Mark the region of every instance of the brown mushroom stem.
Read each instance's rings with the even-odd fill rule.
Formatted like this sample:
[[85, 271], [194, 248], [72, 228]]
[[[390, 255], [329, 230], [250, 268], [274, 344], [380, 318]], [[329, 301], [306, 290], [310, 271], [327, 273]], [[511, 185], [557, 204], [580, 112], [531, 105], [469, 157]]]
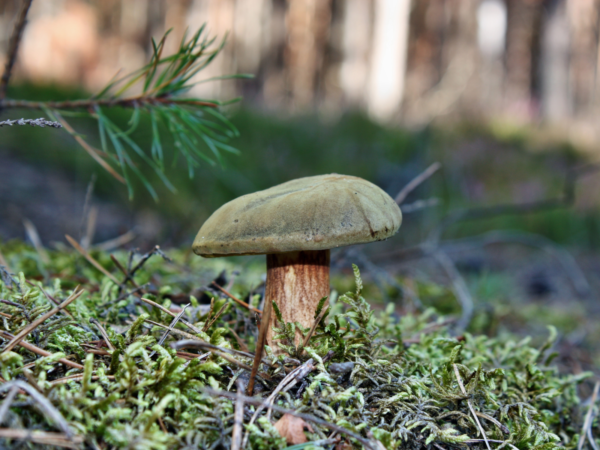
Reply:
[[[316, 251], [300, 251], [271, 254], [267, 254], [267, 276], [265, 298], [269, 302], [274, 301], [277, 305], [285, 322], [299, 322], [303, 327], [310, 328], [313, 324], [317, 307], [321, 298], [329, 296], [330, 289], [329, 280], [330, 250], [318, 250]], [[274, 312], [270, 319], [270, 324], [267, 336], [267, 341], [275, 353], [278, 353], [278, 346], [274, 339], [273, 327], [276, 326], [277, 318]], [[302, 340], [302, 336], [297, 329], [294, 343], [298, 345]]]

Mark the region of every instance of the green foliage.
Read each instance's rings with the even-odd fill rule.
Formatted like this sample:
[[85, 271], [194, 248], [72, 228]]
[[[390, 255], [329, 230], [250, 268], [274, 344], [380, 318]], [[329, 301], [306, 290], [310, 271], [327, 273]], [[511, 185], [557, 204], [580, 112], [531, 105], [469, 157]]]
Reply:
[[[213, 166], [223, 162], [221, 152], [238, 154], [238, 150], [226, 143], [238, 135], [237, 129], [221, 112], [220, 107], [228, 103], [185, 96], [194, 85], [199, 83], [195, 77], [210, 64], [223, 48], [225, 40], [215, 46], [215, 38], [208, 38], [203, 26], [188, 39], [186, 32], [175, 54], [164, 56], [164, 48], [170, 29], [159, 42], [152, 40], [152, 54], [148, 64], [136, 71], [120, 78], [115, 78], [101, 91], [87, 100], [55, 101], [35, 103], [21, 102], [9, 103], [5, 106], [41, 108], [51, 119], [63, 123], [66, 131], [73, 135], [84, 148], [107, 172], [127, 185], [130, 199], [133, 197], [132, 175], [139, 179], [154, 199], [158, 200], [158, 195], [148, 175], [141, 165], [148, 168], [173, 192], [175, 188], [165, 173], [165, 145], [172, 146], [175, 150], [173, 165], [180, 156], [186, 163], [190, 179], [202, 162]], [[96, 150], [85, 141], [83, 136], [70, 126], [64, 117], [74, 117], [80, 119], [93, 119], [97, 124], [101, 151]], [[132, 110], [125, 124], [120, 120], [112, 120], [109, 110], [116, 109]], [[148, 149], [144, 149], [137, 138], [140, 127], [153, 137]], [[219, 79], [248, 77], [244, 75], [232, 75], [203, 80], [203, 82]], [[165, 134], [171, 140], [165, 142]]]
[[[488, 438], [519, 449], [575, 448], [585, 410], [580, 404], [577, 387], [589, 374], [560, 374], [552, 362], [556, 331], [551, 329], [548, 340], [538, 347], [508, 335], [496, 338], [466, 334], [458, 340], [443, 326], [445, 319], [432, 310], [395, 319], [393, 306], [375, 314], [364, 298], [359, 268], [354, 267], [356, 289], [338, 298], [331, 297], [325, 315], [304, 351], [289, 345], [299, 362], [314, 359], [316, 368], [288, 392], [282, 392], [277, 399], [279, 406], [310, 414], [371, 439], [376, 439], [387, 449], [427, 449], [434, 444], [446, 448], [486, 448], [466, 400], [472, 404]], [[28, 273], [6, 276], [0, 286], [0, 298], [10, 301], [0, 304], [3, 328], [14, 335], [52, 306], [41, 288], [56, 300], [66, 299], [78, 281], [87, 291], [67, 309], [74, 317], [56, 314], [27, 336], [26, 341], [52, 353], [44, 358], [20, 347], [0, 355], [1, 375], [5, 381], [28, 376], [90, 447], [135, 449], [208, 448], [230, 447], [233, 424], [234, 401], [202, 392], [204, 386], [226, 391], [235, 386], [234, 378], [247, 375], [238, 366], [213, 353], [191, 349], [175, 352], [169, 344], [194, 332], [179, 321], [163, 345], [157, 345], [166, 329], [148, 323], [148, 319], [169, 326], [172, 317], [131, 297], [115, 303], [115, 285], [73, 253], [50, 250], [47, 270], [53, 282], [36, 282], [35, 266], [28, 266], [22, 244], [1, 247], [11, 267], [28, 267]], [[200, 328], [212, 323], [198, 338], [227, 350], [243, 342], [252, 349], [257, 330], [253, 314], [224, 298], [212, 300], [212, 307], [196, 296], [183, 319]], [[155, 286], [152, 299], [165, 307], [172, 306], [174, 297], [192, 291], [190, 283], [212, 279], [224, 266], [222, 261], [197, 258], [187, 262], [185, 252], [171, 251], [171, 262], [152, 257], [135, 276], [138, 283], [151, 278]], [[255, 407], [247, 405], [245, 420], [250, 449], [287, 448], [273, 425], [281, 414], [274, 411], [272, 421], [263, 413], [252, 426], [247, 423]], [[5, 419], [15, 427], [52, 431], [53, 423], [21, 392]], [[269, 395], [296, 362], [280, 357], [261, 367], [271, 378], [260, 382], [261, 396]], [[249, 267], [239, 276], [240, 295], [260, 280], [260, 272]], [[327, 439], [331, 431], [315, 423], [308, 437], [313, 443]], [[281, 323], [280, 335], [292, 343], [297, 326]], [[115, 351], [105, 346], [93, 317], [104, 326]], [[253, 364], [251, 356], [236, 352], [230, 356], [243, 364]], [[58, 361], [64, 357], [83, 365], [83, 370], [69, 368]], [[349, 448], [361, 448], [361, 444], [341, 434]], [[95, 254], [99, 261], [113, 271], [105, 255]], [[593, 423], [593, 435], [599, 435], [598, 423]], [[14, 443], [2, 440], [0, 446], [10, 447]], [[121, 261], [128, 256], [117, 251], [116, 256]], [[458, 381], [463, 382], [467, 395], [463, 394]]]

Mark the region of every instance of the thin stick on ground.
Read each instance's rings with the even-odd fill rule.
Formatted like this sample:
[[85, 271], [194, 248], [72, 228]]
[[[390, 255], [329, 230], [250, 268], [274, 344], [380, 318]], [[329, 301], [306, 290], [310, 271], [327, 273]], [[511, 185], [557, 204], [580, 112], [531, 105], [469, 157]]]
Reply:
[[[271, 399], [267, 414], [267, 418], [271, 419], [272, 409], [270, 406], [274, 403], [279, 392], [287, 392], [300, 381], [304, 379], [315, 367], [312, 358], [303, 364], [286, 376], [284, 380], [287, 379], [286, 383], [282, 383], [275, 389], [271, 395], [272, 399]], [[289, 376], [293, 374], [293, 376]]]
[[270, 321], [272, 306], [270, 299], [265, 299], [264, 306], [255, 353], [255, 356], [247, 389], [247, 394], [251, 396], [253, 394], [255, 378], [262, 360], [262, 355], [266, 341], [268, 329]]
[[[184, 348], [197, 348], [210, 351], [214, 350], [253, 359], [255, 358], [255, 354], [250, 353], [218, 346], [199, 340], [196, 338], [193, 340], [184, 340], [175, 342], [171, 344], [171, 347], [177, 350]], [[271, 362], [265, 359], [262, 359], [262, 363], [268, 366], [272, 366]], [[267, 375], [266, 378], [270, 378]]]
[[408, 183], [397, 195], [395, 199], [396, 202], [399, 206], [404, 201], [410, 192], [411, 192], [435, 173], [435, 172], [441, 168], [441, 165], [438, 161], [432, 164], [424, 171]]
[[0, 428], [0, 438], [5, 439], [9, 439], [29, 441], [35, 444], [74, 449], [80, 449], [83, 442], [83, 437], [75, 436], [70, 439], [63, 433], [41, 431], [33, 430], [5, 428]]
[[[173, 317], [175, 317], [178, 315], [171, 311], [155, 302], [151, 300], [144, 298], [140, 298], [140, 300], [150, 305], [159, 309], [169, 315]], [[181, 323], [185, 325], [193, 331], [194, 333], [201, 334], [202, 332], [201, 330], [190, 323], [184, 320], [180, 320]]]
[[[39, 288], [50, 303], [56, 306], [60, 304], [60, 301], [53, 297], [48, 294], [44, 288], [43, 289], [42, 283], [36, 284], [26, 281], [30, 286], [33, 286]], [[72, 319], [74, 319], [74, 316], [67, 310], [62, 310], [60, 311]]]
[[137, 297], [141, 299], [141, 295], [146, 294], [146, 287], [149, 285], [147, 284], [139, 287], [122, 293], [116, 298], [112, 300], [102, 304], [97, 307], [100, 308], [104, 308], [119, 302], [133, 295], [133, 296]]
[[[50, 356], [52, 352], [49, 352], [38, 347], [33, 344], [23, 341], [21, 341], [17, 344], [27, 350], [44, 357]], [[62, 358], [57, 361], [65, 365], [76, 369], [83, 370], [84, 366], [64, 358]], [[11, 340], [15, 338], [15, 336], [5, 331], [0, 331], [0, 337], [4, 337], [6, 339]]]
[[232, 432], [232, 437], [231, 450], [241, 450], [242, 437], [243, 433], [244, 409], [243, 386], [241, 380], [237, 379], [237, 392], [235, 409], [234, 420], [234, 424]]
[[593, 410], [598, 396], [598, 392], [600, 387], [600, 382], [596, 382], [590, 401], [590, 403], [584, 422], [579, 440], [577, 445], [578, 450], [582, 450], [584, 444], [587, 436], [592, 424]]
[[234, 296], [222, 287], [215, 282], [213, 281], [211, 284], [237, 303], [246, 308], [258, 314], [262, 314], [263, 312], [253, 307], [247, 303], [241, 300]]
[[204, 326], [203, 327], [203, 332], [207, 332], [210, 328], [218, 319], [224, 312], [227, 307], [229, 306], [229, 302], [225, 302], [225, 303], [213, 316], [213, 317], [209, 320], [208, 316], [206, 322]]
[[0, 406], [0, 424], [2, 424], [4, 420], [5, 416], [9, 409], [10, 405], [11, 405], [14, 398], [19, 392], [19, 387], [17, 386], [13, 386], [9, 391], [4, 400]]
[[[77, 374], [77, 375], [70, 376], [57, 379], [49, 382], [53, 386], [67, 383], [71, 381], [82, 381], [85, 375], [81, 374]], [[102, 379], [104, 377], [97, 376], [93, 376], [89, 378], [91, 379], [89, 380], [94, 381]], [[114, 380], [116, 376], [110, 375], [105, 375], [108, 380]]]
[[444, 251], [438, 250], [433, 255], [436, 260], [446, 273], [452, 283], [453, 291], [461, 307], [461, 316], [457, 324], [456, 328], [458, 332], [464, 331], [470, 323], [474, 309], [472, 296], [463, 278], [448, 255]]
[[[171, 330], [171, 333], [173, 333], [181, 336], [188, 339], [193, 340], [198, 340], [199, 338], [194, 335], [193, 335], [182, 330], [177, 329], [173, 328], [169, 328], [169, 326], [154, 321], [149, 319], [144, 319], [144, 321], [152, 325]], [[202, 342], [204, 341], [199, 341]]]
[[[276, 405], [271, 405], [272, 409], [283, 414], [289, 414], [293, 416], [298, 417], [308, 422], [311, 422], [337, 432], [348, 436], [360, 442], [368, 449], [373, 450], [377, 450], [377, 447], [369, 440], [345, 428], [329, 422], [312, 415], [297, 412], [297, 411], [280, 407]], [[199, 389], [207, 394], [215, 396], [219, 396], [235, 400], [239, 394], [235, 393], [216, 390], [211, 388], [201, 387]], [[247, 396], [241, 396], [245, 403], [257, 406], [265, 405], [266, 401], [261, 399]]]
[[109, 350], [113, 351], [116, 349], [115, 348], [111, 342], [108, 335], [106, 331], [102, 325], [97, 319], [93, 318], [92, 317], [89, 321], [95, 325], [98, 329], [102, 335], [104, 340], [108, 346]]
[[65, 237], [70, 244], [89, 262], [97, 269], [110, 279], [117, 285], [120, 286], [121, 284], [118, 280], [99, 263], [84, 249], [80, 246], [78, 242], [69, 235], [65, 235]]
[[[472, 405], [470, 399], [467, 399], [467, 403], [469, 408], [478, 427], [482, 435], [484, 441], [488, 450], [491, 450], [487, 437], [483, 428], [478, 418], [477, 414]], [[468, 395], [464, 386], [461, 378], [456, 364], [453, 364], [453, 366], [456, 378], [462, 393], [466, 396]]]
[[[314, 369], [313, 359], [310, 359], [284, 377], [275, 389], [264, 402], [262, 405], [259, 405], [249, 422], [249, 425], [254, 424], [260, 413], [266, 408], [268, 408], [267, 418], [270, 419], [271, 412], [272, 408], [271, 408], [278, 394], [290, 384], [295, 384], [296, 378], [299, 374], [303, 374], [302, 379], [308, 373]], [[249, 439], [249, 432], [247, 432], [244, 437], [242, 447], [245, 448]]]
[[27, 236], [33, 245], [40, 258], [41, 262], [46, 266], [51, 262], [46, 251], [42, 243], [38, 233], [37, 229], [33, 223], [29, 219], [24, 219], [23, 224], [25, 228]]
[[132, 280], [137, 271], [141, 269], [144, 265], [152, 256], [157, 255], [161, 256], [165, 261], [171, 262], [172, 260], [162, 252], [159, 245], [155, 245], [155, 246], [152, 250], [141, 256], [139, 262], [130, 270], [128, 272], [122, 284], [125, 284], [127, 281]]
[[[0, 80], [0, 101], [5, 100], [7, 87], [12, 73], [13, 67], [15, 63], [18, 50], [24, 28], [26, 24], [26, 20], [32, 1], [33, 0], [23, 0], [19, 16], [16, 23], [15, 23], [11, 37], [9, 41], [5, 67], [2, 77]], [[2, 109], [2, 105], [0, 102], [0, 110]]]
[[329, 308], [325, 305], [322, 310], [317, 317], [314, 322], [311, 328], [301, 344], [298, 349], [298, 355], [301, 355], [304, 349], [308, 344], [316, 329], [319, 324], [327, 312]]
[[[170, 333], [170, 332], [174, 330], [174, 328], [184, 314], [189, 304], [185, 305], [184, 305], [182, 309], [171, 322], [164, 333], [163, 334], [157, 344], [160, 346], [162, 346]], [[154, 356], [157, 352], [156, 350], [155, 350], [150, 353], [149, 357], [150, 357]]]
[[10, 341], [0, 353], [5, 353], [10, 351], [30, 333], [42, 323], [46, 320], [54, 315], [59, 311], [67, 306], [85, 292], [77, 286], [71, 295], [62, 303], [37, 319], [27, 326]]
[[[118, 269], [127, 277], [129, 276], [128, 272], [113, 254], [111, 254], [110, 257], [113, 262]], [[127, 278], [127, 281], [129, 281], [135, 286], [133, 287], [139, 288], [139, 286], [135, 280], [133, 279]], [[126, 282], [122, 283], [125, 284], [125, 283]]]
[[66, 434], [69, 439], [73, 438], [74, 434], [68, 423], [57, 409], [52, 404], [50, 401], [29, 384], [20, 380], [13, 380], [0, 385], [0, 393], [8, 391], [15, 387], [28, 393], [32, 398], [40, 407], [40, 408], [45, 414], [54, 423]]

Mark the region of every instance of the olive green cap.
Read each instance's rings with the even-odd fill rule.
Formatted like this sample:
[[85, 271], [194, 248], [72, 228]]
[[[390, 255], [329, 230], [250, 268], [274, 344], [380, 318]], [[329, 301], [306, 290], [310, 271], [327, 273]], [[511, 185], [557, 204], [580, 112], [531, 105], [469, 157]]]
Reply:
[[296, 179], [258, 192], [242, 196], [227, 203], [214, 212], [202, 226], [193, 243], [193, 251], [197, 254], [206, 257], [277, 253], [295, 251], [322, 250], [355, 244], [383, 240], [395, 234], [401, 225], [402, 215], [399, 207], [389, 195], [377, 186], [361, 178], [335, 174]]

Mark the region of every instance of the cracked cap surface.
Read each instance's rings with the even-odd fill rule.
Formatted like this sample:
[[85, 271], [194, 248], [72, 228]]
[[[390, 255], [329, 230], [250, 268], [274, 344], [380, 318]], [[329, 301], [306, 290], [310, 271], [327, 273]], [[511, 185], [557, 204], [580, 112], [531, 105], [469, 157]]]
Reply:
[[296, 179], [265, 190], [242, 196], [227, 203], [214, 212], [200, 229], [193, 244], [193, 252], [204, 257], [213, 257], [330, 249], [343, 246], [382, 240], [394, 235], [401, 225], [402, 215], [399, 207], [389, 195], [377, 186], [361, 178], [335, 174]]

